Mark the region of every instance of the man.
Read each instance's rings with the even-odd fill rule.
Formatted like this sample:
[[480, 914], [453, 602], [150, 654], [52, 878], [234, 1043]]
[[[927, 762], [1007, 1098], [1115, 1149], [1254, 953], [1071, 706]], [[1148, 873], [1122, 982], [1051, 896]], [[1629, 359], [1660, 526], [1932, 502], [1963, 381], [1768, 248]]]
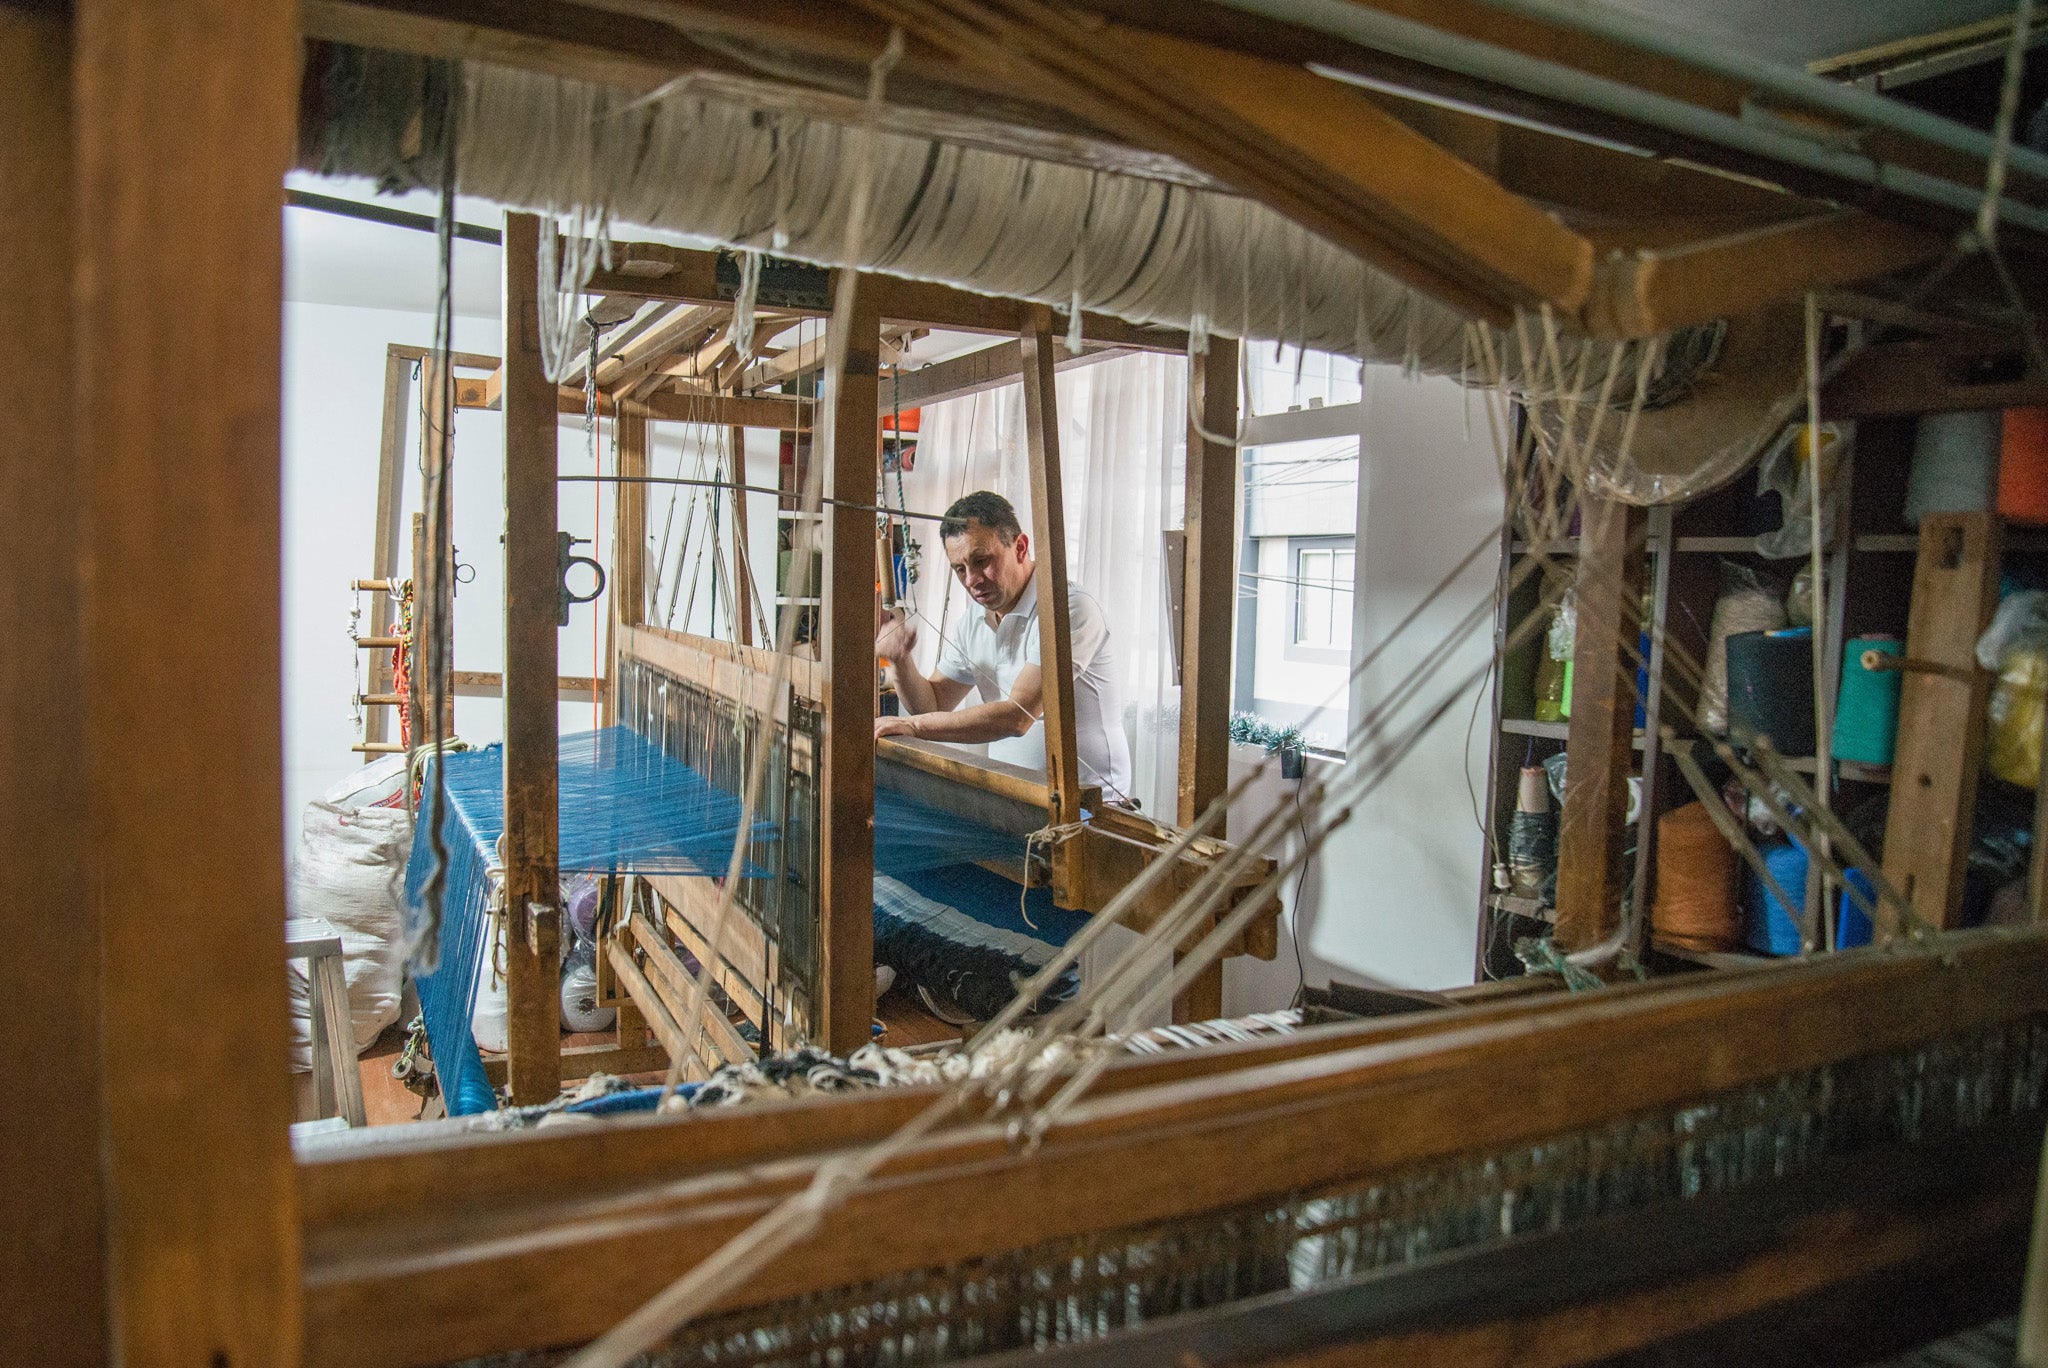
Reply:
[[[876, 737], [895, 735], [950, 742], [989, 743], [989, 757], [1045, 771], [1037, 585], [1031, 544], [1007, 498], [979, 490], [954, 502], [940, 523], [940, 535], [952, 571], [977, 606], [942, 645], [935, 675], [925, 677], [911, 661], [918, 634], [916, 622], [890, 617], [877, 633], [876, 653], [890, 661], [902, 715], [876, 719]], [[1122, 727], [1122, 707], [1105, 616], [1095, 599], [1070, 583], [1069, 605], [1077, 748], [1081, 783], [1102, 787], [1106, 801], [1129, 804], [1132, 781], [1129, 749]], [[960, 708], [971, 690], [980, 702]]]

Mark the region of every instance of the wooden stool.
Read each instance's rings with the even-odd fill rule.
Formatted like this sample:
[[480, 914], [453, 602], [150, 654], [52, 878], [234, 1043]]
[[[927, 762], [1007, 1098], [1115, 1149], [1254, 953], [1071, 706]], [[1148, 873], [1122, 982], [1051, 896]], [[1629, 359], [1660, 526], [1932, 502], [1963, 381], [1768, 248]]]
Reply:
[[286, 920], [286, 958], [308, 960], [310, 1051], [316, 1117], [340, 1117], [351, 1127], [366, 1125], [360, 1072], [355, 1052], [342, 940], [331, 924], [320, 918]]

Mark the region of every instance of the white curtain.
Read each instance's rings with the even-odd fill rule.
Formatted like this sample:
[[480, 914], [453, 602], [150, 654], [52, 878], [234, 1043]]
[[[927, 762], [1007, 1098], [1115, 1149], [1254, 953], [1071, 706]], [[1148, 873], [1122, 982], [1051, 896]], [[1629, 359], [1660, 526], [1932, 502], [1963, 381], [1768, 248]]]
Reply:
[[[1176, 806], [1179, 689], [1174, 681], [1174, 648], [1166, 601], [1163, 531], [1183, 526], [1187, 362], [1179, 357], [1143, 352], [1060, 372], [1056, 387], [1070, 580], [1096, 597], [1107, 616], [1125, 704], [1124, 726], [1131, 746], [1135, 794], [1145, 813], [1172, 823]], [[912, 510], [938, 514], [963, 493], [988, 488], [1012, 501], [1027, 532], [1033, 521], [1021, 385], [1011, 385], [925, 407], [914, 470], [903, 475], [901, 499]], [[934, 522], [914, 522], [913, 534], [922, 545], [922, 573], [912, 594], [921, 620], [917, 663], [929, 673], [942, 641], [974, 607], [952, 578]], [[891, 478], [890, 503], [899, 496]]]

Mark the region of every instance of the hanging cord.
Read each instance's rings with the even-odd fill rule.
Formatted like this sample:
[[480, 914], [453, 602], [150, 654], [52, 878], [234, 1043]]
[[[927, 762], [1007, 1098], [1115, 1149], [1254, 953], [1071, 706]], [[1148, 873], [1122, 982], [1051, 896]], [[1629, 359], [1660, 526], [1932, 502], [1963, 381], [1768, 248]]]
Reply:
[[437, 269], [435, 322], [433, 343], [435, 395], [428, 410], [434, 419], [425, 435], [429, 451], [427, 499], [430, 532], [425, 576], [434, 627], [426, 649], [429, 711], [424, 733], [435, 760], [426, 813], [432, 864], [422, 890], [424, 920], [412, 937], [411, 958], [417, 972], [430, 973], [438, 966], [450, 856], [442, 824], [448, 803], [444, 759], [451, 739], [446, 725], [452, 633], [452, 584], [447, 582], [453, 555], [448, 480], [454, 418], [452, 259], [456, 202], [458, 112], [462, 82], [459, 66], [448, 83], [442, 146], [440, 200], [436, 220]]

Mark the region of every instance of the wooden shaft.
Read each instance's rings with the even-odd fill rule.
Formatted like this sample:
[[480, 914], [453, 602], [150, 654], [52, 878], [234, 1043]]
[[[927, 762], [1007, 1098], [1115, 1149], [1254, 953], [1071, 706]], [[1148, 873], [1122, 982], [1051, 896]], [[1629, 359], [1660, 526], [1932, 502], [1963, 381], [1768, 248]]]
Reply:
[[506, 954], [509, 1080], [515, 1105], [551, 1102], [560, 1088], [558, 820], [558, 669], [557, 416], [541, 356], [536, 295], [541, 221], [534, 215], [506, 214], [503, 241], [504, 281], [505, 601], [504, 736]]
[[733, 581], [732, 590], [735, 618], [735, 641], [742, 646], [754, 646], [754, 599], [748, 536], [747, 484], [745, 428], [734, 426], [729, 429], [733, 456], [732, 487], [733, 521]]
[[[1212, 338], [1207, 352], [1189, 359], [1190, 420], [1186, 447], [1184, 569], [1181, 633], [1182, 655], [1177, 821], [1187, 826], [1228, 788], [1230, 704], [1235, 667], [1232, 637], [1235, 604], [1236, 510], [1240, 469], [1237, 445], [1239, 345], [1234, 339]], [[1220, 960], [1191, 983], [1172, 1005], [1176, 1022], [1214, 1019], [1222, 1015], [1223, 970]], [[1213, 442], [1203, 433], [1231, 439]]]
[[[375, 511], [372, 562], [377, 579], [357, 581], [355, 588], [373, 591], [368, 608], [372, 631], [382, 631], [388, 628], [397, 580], [404, 481], [404, 440], [412, 371], [411, 359], [387, 350]], [[391, 683], [392, 665], [388, 659], [373, 659], [369, 664], [369, 687], [374, 691], [383, 691]], [[385, 741], [387, 719], [380, 714], [365, 718], [364, 741]]]
[[[1991, 676], [1976, 668], [1975, 645], [1997, 605], [2004, 527], [1992, 513], [1930, 513], [1922, 522], [1905, 647], [1906, 658], [1942, 668], [1906, 670], [1901, 681], [1898, 734], [1883, 859], [1884, 876], [1927, 924], [1944, 928], [1956, 925], [1964, 889]], [[1881, 942], [1897, 934], [1896, 911], [1888, 901], [1879, 903], [1876, 933]]]
[[65, 13], [0, 6], [0, 186], [0, 422], [0, 506], [8, 510], [13, 562], [0, 581], [0, 635], [35, 648], [0, 650], [0, 783], [10, 814], [0, 825], [0, 922], [10, 929], [0, 956], [0, 1073], [8, 1092], [0, 1117], [0, 1230], [0, 1362], [83, 1368], [110, 1360], [103, 1176], [101, 1171], [100, 908], [92, 893], [88, 732], [84, 682], [84, 509], [91, 473], [80, 464], [70, 399], [76, 388], [73, 201], [75, 190], [71, 24]]
[[360, 636], [354, 639], [358, 650], [386, 650], [394, 648], [403, 643], [404, 638], [396, 636]]
[[[280, 604], [281, 186], [290, 161], [302, 55], [296, 7], [227, 0], [82, 0], [72, 6], [76, 258], [57, 278], [69, 284], [77, 333], [66, 380], [39, 396], [45, 406], [75, 394], [73, 462], [86, 483], [85, 519], [74, 553], [84, 565], [84, 686], [92, 790], [89, 871], [99, 912], [100, 997], [79, 1038], [98, 1028], [102, 1077], [65, 1078], [72, 1110], [102, 1099], [95, 1149], [106, 1196], [103, 1248], [111, 1293], [106, 1363], [266, 1366], [300, 1362], [302, 1289], [284, 973]], [[192, 584], [205, 584], [209, 616], [233, 635], [192, 631]], [[8, 1169], [8, 1182], [44, 1186], [52, 1175]], [[51, 352], [62, 333], [38, 332], [31, 345]], [[11, 176], [0, 200], [25, 193]], [[59, 453], [36, 452], [45, 473]]]
[[[1080, 820], [1081, 785], [1077, 750], [1068, 575], [1051, 314], [1043, 305], [1024, 309], [1020, 344], [1032, 501], [1032, 533], [1038, 601], [1044, 731], [1053, 825], [1066, 825]], [[1071, 906], [1080, 895], [1069, 843], [1060, 843], [1053, 849], [1054, 897], [1061, 906]]]
[[[828, 1050], [844, 1055], [868, 1041], [873, 1012], [873, 801], [875, 692], [873, 558], [873, 514], [832, 503], [826, 507], [821, 649], [825, 680], [820, 777], [819, 910], [824, 961], [820, 1015]], [[878, 357], [880, 321], [867, 282], [841, 279], [837, 290], [854, 290], [853, 307], [836, 311], [834, 322], [846, 328], [843, 371], [826, 375], [821, 422], [830, 423], [831, 458], [824, 475], [826, 497], [871, 504], [878, 474]]]
[[[616, 426], [618, 474], [624, 478], [613, 486], [614, 512], [614, 536], [609, 591], [611, 610], [609, 622], [608, 682], [618, 681], [622, 630], [645, 621], [647, 488], [635, 480], [648, 474], [648, 419], [622, 414], [614, 419]], [[617, 689], [606, 688], [603, 715], [607, 726], [617, 722]]]
[[1642, 510], [1615, 501], [1589, 498], [1583, 503], [1581, 549], [1576, 587], [1577, 614], [1572, 709], [1567, 738], [1567, 780], [1560, 821], [1556, 940], [1561, 950], [1576, 951], [1603, 942], [1618, 928], [1625, 875], [1622, 868], [1628, 781], [1633, 769], [1634, 647], [1637, 633], [1636, 614], [1644, 563]]

